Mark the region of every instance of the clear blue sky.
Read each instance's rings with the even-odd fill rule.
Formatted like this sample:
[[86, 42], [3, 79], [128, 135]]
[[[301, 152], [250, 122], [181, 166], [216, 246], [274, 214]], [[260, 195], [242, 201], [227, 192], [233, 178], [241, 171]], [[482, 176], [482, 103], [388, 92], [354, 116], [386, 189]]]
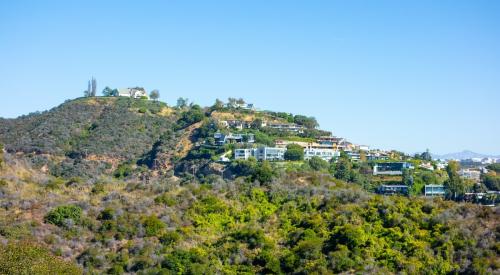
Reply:
[[106, 86], [114, 87], [143, 86], [148, 90], [159, 89], [163, 100], [171, 104], [180, 96], [187, 97], [202, 105], [212, 104], [216, 98], [241, 97], [263, 109], [279, 110], [315, 116], [323, 128], [357, 143], [412, 152], [428, 149], [437, 154], [468, 149], [484, 153], [500, 154], [500, 1], [461, 0], [422, 1], [99, 1], [0, 1], [0, 117], [11, 117], [53, 107], [68, 99], [81, 96], [89, 77], [96, 76], [99, 91]]

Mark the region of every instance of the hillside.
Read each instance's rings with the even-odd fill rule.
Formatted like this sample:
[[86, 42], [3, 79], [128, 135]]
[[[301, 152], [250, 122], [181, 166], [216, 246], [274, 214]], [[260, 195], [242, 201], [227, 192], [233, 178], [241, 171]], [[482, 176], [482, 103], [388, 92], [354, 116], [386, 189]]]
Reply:
[[[397, 152], [377, 153], [386, 159], [367, 161], [367, 154], [348, 142], [338, 141], [346, 150], [328, 162], [318, 157], [304, 158], [305, 150], [299, 144], [317, 145], [317, 139], [338, 140], [320, 129], [313, 117], [231, 107], [220, 104], [204, 108], [196, 105], [171, 107], [163, 103], [139, 99], [92, 97], [72, 100], [48, 111], [11, 119], [0, 119], [0, 142], [6, 150], [0, 150], [0, 274], [10, 274], [15, 271], [31, 274], [330, 274], [338, 273], [400, 274], [492, 274], [500, 271], [500, 208], [447, 200], [443, 197], [425, 198], [420, 195], [425, 184], [441, 184], [449, 179], [446, 171], [418, 168], [426, 159], [412, 159]], [[373, 175], [373, 165], [389, 161], [410, 161], [416, 168], [397, 176]], [[236, 160], [235, 151], [246, 152], [282, 144], [283, 160], [259, 160], [255, 156]], [[373, 192], [383, 183], [401, 184], [411, 179], [410, 194], [385, 196]], [[344, 152], [352, 147], [351, 156]]]
[[7, 152], [25, 155], [32, 163], [35, 168], [46, 167], [54, 176], [71, 177], [93, 177], [112, 169], [116, 169], [119, 164], [139, 159], [150, 152], [156, 142], [167, 135], [174, 140], [169, 146], [176, 146], [175, 138], [176, 122], [178, 114], [162, 103], [127, 99], [123, 98], [83, 98], [67, 102], [51, 110], [42, 113], [23, 116], [16, 119], [0, 120], [0, 141], [4, 143]]

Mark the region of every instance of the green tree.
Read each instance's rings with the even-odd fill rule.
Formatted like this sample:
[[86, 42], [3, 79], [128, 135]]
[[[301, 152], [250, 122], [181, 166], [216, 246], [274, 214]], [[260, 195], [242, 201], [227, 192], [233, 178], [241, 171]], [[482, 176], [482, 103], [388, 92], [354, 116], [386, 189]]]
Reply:
[[411, 186], [413, 185], [414, 179], [413, 177], [410, 169], [403, 169], [402, 174], [402, 182], [404, 185]]
[[150, 94], [150, 98], [155, 101], [156, 101], [160, 98], [160, 94], [159, 90], [155, 89], [151, 91]]
[[432, 161], [432, 156], [430, 152], [429, 153], [429, 149], [425, 149], [427, 150], [421, 154], [421, 159], [427, 161]]
[[111, 94], [113, 91], [110, 87], [106, 86], [102, 91], [102, 95], [105, 96], [112, 96], [112, 94]]
[[267, 134], [263, 132], [259, 131], [258, 130], [255, 134], [254, 139], [255, 137], [255, 142], [259, 144], [264, 144], [270, 146], [274, 146], [275, 143], [273, 138]]
[[349, 157], [345, 152], [341, 152], [341, 155], [337, 162], [335, 166], [335, 175], [334, 173], [335, 178], [348, 182], [351, 181], [352, 171], [352, 165], [351, 161]]
[[492, 170], [496, 172], [496, 173], [500, 173], [500, 163], [493, 163], [495, 164], [491, 164], [486, 167], [488, 170]]
[[267, 183], [271, 182], [274, 176], [274, 171], [269, 161], [263, 161], [261, 164], [256, 167], [253, 178], [258, 181], [262, 183]]
[[88, 83], [87, 88], [84, 92], [84, 96], [87, 97], [88, 97], [92, 96], [91, 87], [91, 82], [89, 79]]
[[200, 122], [205, 116], [203, 109], [198, 105], [193, 105], [189, 110], [182, 113], [178, 123], [181, 128], [183, 128], [195, 123]]
[[177, 100], [177, 104], [175, 105], [179, 108], [184, 108], [188, 106], [188, 102], [189, 102], [188, 98], [184, 98], [180, 97]]
[[215, 110], [220, 110], [224, 108], [224, 102], [222, 100], [218, 99], [217, 98], [212, 108]]
[[234, 107], [237, 103], [238, 100], [235, 98], [229, 97], [228, 100], [228, 105], [232, 107]]
[[493, 173], [489, 173], [482, 176], [482, 181], [486, 187], [490, 190], [496, 191], [500, 191], [500, 177]]
[[460, 196], [464, 194], [466, 190], [466, 185], [464, 180], [459, 176], [460, 164], [456, 161], [449, 161], [447, 166], [446, 171], [448, 175], [448, 179], [445, 181], [444, 185], [447, 191], [447, 197], [455, 200]]
[[299, 161], [304, 159], [304, 150], [302, 147], [302, 146], [295, 144], [290, 144], [287, 146], [287, 150], [284, 155], [285, 160], [295, 161]]
[[327, 170], [329, 167], [329, 163], [326, 161], [320, 158], [321, 157], [314, 156], [308, 161], [311, 168], [316, 171]]
[[259, 118], [258, 118], [253, 121], [252, 120], [251, 127], [252, 129], [256, 129], [260, 130], [263, 123], [263, 120]]
[[295, 123], [303, 126], [309, 129], [313, 129], [319, 126], [318, 122], [317, 121], [314, 117], [309, 117], [301, 115], [295, 115], [294, 117], [294, 121]]
[[117, 96], [118, 95], [118, 91], [115, 89], [111, 89], [110, 87], [106, 86], [103, 90], [102, 92], [103, 96], [109, 97], [113, 96]]
[[91, 87], [90, 96], [95, 97], [96, 95], [97, 87], [97, 83], [95, 78], [93, 77], [92, 76], [91, 83]]

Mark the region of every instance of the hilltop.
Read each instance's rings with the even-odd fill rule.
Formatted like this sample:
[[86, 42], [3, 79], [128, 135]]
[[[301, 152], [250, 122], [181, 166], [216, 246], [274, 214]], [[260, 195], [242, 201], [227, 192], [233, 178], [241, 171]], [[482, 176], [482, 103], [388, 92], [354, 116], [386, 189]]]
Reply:
[[[218, 107], [202, 108], [196, 105], [171, 108], [162, 102], [122, 97], [87, 97], [68, 101], [50, 110], [39, 113], [34, 113], [14, 119], [0, 119], [0, 140], [4, 145], [6, 151], [28, 161], [32, 168], [43, 170], [54, 176], [67, 178], [72, 177], [95, 178], [121, 171], [128, 175], [149, 173], [154, 174], [172, 172], [177, 165], [177, 172], [187, 171], [197, 162], [193, 159], [206, 159], [210, 162], [218, 149], [199, 145], [212, 136], [219, 127], [221, 121], [246, 124], [267, 122], [272, 123], [288, 123], [290, 114], [284, 113], [259, 112]], [[257, 141], [263, 144], [272, 145], [275, 140], [270, 134], [255, 128]], [[328, 133], [311, 128], [307, 134]], [[211, 155], [204, 157], [196, 154], [202, 151]], [[298, 118], [308, 123], [306, 116], [299, 116]], [[275, 131], [271, 134], [279, 137], [279, 132]], [[201, 169], [207, 165], [198, 165], [197, 170]], [[129, 173], [131, 169], [135, 169], [136, 173]]]
[[[354, 144], [321, 129], [314, 118], [303, 115], [256, 110], [253, 105], [232, 99], [226, 104], [219, 101], [209, 108], [183, 102], [173, 107], [162, 102], [122, 97], [87, 97], [68, 101], [50, 110], [13, 119], [0, 119], [0, 201], [0, 273], [24, 272], [28, 274], [204, 274], [296, 274], [371, 273], [382, 274], [409, 273], [496, 273], [500, 268], [499, 256], [500, 214], [498, 207], [486, 207], [478, 204], [495, 202], [495, 198], [486, 197], [473, 203], [452, 201], [451, 192], [432, 198], [422, 197], [425, 185], [444, 185], [464, 193], [469, 188], [498, 188], [499, 169], [495, 166], [486, 176], [489, 180], [474, 185], [467, 181], [459, 180], [451, 166], [445, 170], [426, 153], [411, 157], [395, 151], [381, 151]], [[385, 186], [405, 187], [405, 192], [377, 194]]]
[[[132, 160], [137, 160], [150, 152], [154, 144], [161, 139], [176, 138], [177, 126], [178, 113], [163, 103], [144, 100], [133, 100], [126, 98], [104, 98], [92, 97], [68, 101], [61, 105], [48, 111], [32, 114], [14, 119], [0, 119], [0, 139], [4, 144], [7, 152], [24, 155], [32, 162], [34, 168], [42, 168], [57, 176], [68, 177], [94, 177], [108, 170], [116, 169], [119, 164]], [[175, 142], [171, 144], [173, 150]]]

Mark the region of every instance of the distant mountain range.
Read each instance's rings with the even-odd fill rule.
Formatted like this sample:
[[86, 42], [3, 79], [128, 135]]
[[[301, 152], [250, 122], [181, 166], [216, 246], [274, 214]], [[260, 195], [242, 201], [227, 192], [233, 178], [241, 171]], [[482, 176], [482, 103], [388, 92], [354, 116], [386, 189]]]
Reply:
[[467, 150], [465, 150], [461, 152], [451, 153], [440, 155], [432, 154], [433, 159], [459, 159], [459, 160], [475, 158], [500, 158], [500, 156], [496, 156], [483, 154], [474, 152]]

